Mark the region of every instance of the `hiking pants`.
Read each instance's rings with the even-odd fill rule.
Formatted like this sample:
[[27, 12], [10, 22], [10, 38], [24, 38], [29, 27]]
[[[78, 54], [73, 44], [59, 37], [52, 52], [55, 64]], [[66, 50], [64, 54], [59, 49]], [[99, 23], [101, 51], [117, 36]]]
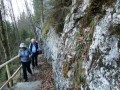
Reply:
[[30, 61], [27, 62], [22, 62], [23, 75], [23, 77], [26, 81], [28, 79], [27, 76], [27, 70], [31, 75], [32, 73], [30, 66]]
[[32, 67], [35, 68], [33, 67], [38, 66], [38, 62], [37, 58], [38, 54], [37, 53], [33, 53], [32, 56]]

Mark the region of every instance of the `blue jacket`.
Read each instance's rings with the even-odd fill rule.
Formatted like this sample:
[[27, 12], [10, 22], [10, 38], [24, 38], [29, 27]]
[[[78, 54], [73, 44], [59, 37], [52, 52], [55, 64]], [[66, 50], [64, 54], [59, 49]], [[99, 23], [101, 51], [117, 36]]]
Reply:
[[22, 62], [26, 62], [30, 61], [29, 55], [31, 55], [31, 53], [29, 49], [28, 48], [25, 50], [20, 49], [18, 53], [20, 56]]
[[30, 42], [29, 48], [31, 52], [31, 53], [35, 53], [39, 50], [42, 50], [40, 47], [39, 43], [33, 43], [35, 44], [31, 43]]

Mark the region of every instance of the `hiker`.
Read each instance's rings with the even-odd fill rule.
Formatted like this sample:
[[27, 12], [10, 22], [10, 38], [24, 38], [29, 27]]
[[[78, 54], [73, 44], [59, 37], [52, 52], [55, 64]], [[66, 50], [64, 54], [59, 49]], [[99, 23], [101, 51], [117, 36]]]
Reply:
[[27, 74], [27, 70], [32, 76], [32, 72], [30, 66], [30, 60], [31, 54], [29, 48], [27, 48], [27, 46], [23, 43], [21, 43], [19, 47], [20, 47], [18, 54], [21, 60], [23, 72], [23, 77], [25, 82], [28, 81]]
[[35, 65], [37, 68], [38, 64], [38, 54], [41, 49], [39, 43], [33, 38], [32, 37], [31, 42], [29, 45], [29, 48], [32, 54], [32, 67], [34, 70]]

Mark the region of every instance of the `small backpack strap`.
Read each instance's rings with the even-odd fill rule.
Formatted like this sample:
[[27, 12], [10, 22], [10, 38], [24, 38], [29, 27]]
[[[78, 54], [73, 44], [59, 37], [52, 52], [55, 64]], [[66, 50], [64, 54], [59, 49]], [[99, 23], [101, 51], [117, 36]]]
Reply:
[[36, 51], [38, 48], [38, 43], [36, 41]]
[[34, 44], [30, 43], [30, 51], [32, 51], [32, 45]]

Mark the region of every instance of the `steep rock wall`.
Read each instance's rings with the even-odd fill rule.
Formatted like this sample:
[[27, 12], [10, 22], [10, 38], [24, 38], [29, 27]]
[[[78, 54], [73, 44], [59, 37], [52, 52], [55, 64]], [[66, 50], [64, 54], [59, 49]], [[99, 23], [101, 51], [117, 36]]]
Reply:
[[[45, 56], [48, 60], [52, 60], [53, 72], [54, 78], [56, 85], [56, 89], [59, 90], [65, 90], [70, 89], [74, 90], [75, 89], [79, 90], [81, 87], [81, 89], [90, 90], [119, 90], [119, 81], [120, 75], [119, 77], [120, 67], [120, 63], [119, 65], [120, 59], [120, 0], [115, 1], [112, 7], [106, 7], [108, 8], [103, 7], [106, 12], [105, 13], [98, 21], [97, 19], [98, 15], [94, 16], [92, 20], [91, 19], [90, 24], [86, 23], [83, 25], [84, 22], [87, 22], [87, 19], [84, 20], [84, 17], [87, 10], [91, 3], [89, 2], [92, 0], [84, 0], [79, 4], [81, 5], [77, 4], [77, 0], [72, 0], [72, 8], [71, 12], [66, 18], [63, 31], [60, 36], [55, 32], [54, 27], [50, 29], [48, 34], [46, 40], [44, 40], [44, 50]], [[81, 67], [80, 68], [81, 61], [82, 63]], [[81, 73], [85, 73], [82, 76]], [[79, 49], [75, 49], [79, 47]]]
[[119, 90], [120, 88], [120, 78], [119, 80], [120, 74], [119, 76], [120, 68], [120, 63], [119, 65], [120, 59], [120, 45], [119, 47], [120, 39], [120, 0], [118, 0], [114, 7], [106, 9], [106, 15], [98, 22], [97, 23], [94, 29], [94, 32], [92, 44], [90, 47], [89, 53], [89, 57], [88, 64], [85, 64], [86, 70], [86, 79], [87, 87], [91, 90]]

